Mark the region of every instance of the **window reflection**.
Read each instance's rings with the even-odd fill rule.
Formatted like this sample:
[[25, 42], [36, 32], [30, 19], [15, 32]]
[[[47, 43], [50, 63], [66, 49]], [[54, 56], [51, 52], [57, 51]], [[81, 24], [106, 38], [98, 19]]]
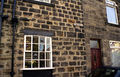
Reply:
[[26, 60], [27, 59], [31, 59], [31, 52], [26, 52], [25, 55]]
[[45, 54], [44, 53], [40, 53], [40, 59], [45, 59]]
[[46, 59], [50, 59], [50, 53], [46, 53]]
[[31, 37], [26, 37], [26, 43], [31, 43]]
[[47, 40], [47, 44], [50, 44], [50, 38], [47, 38], [46, 42]]
[[45, 61], [40, 61], [40, 67], [45, 67]]
[[31, 68], [31, 60], [26, 60], [25, 63], [25, 67], [27, 68]]
[[46, 61], [46, 67], [50, 67], [50, 61]]
[[38, 52], [33, 52], [33, 59], [38, 59]]
[[45, 51], [45, 45], [41, 44], [40, 45], [40, 51]]
[[33, 68], [39, 67], [38, 66], [38, 61], [37, 60], [33, 60], [32, 62], [33, 64]]
[[35, 36], [33, 38], [33, 43], [38, 43], [38, 38], [39, 37]]
[[111, 54], [112, 66], [115, 67], [120, 67], [120, 45], [119, 47], [120, 42], [118, 41], [110, 41]]
[[44, 37], [40, 37], [40, 43], [45, 43], [45, 38]]
[[26, 50], [31, 50], [31, 44], [26, 44]]
[[50, 51], [50, 45], [47, 45], [46, 50], [49, 51]]
[[38, 44], [33, 44], [33, 51], [38, 51]]

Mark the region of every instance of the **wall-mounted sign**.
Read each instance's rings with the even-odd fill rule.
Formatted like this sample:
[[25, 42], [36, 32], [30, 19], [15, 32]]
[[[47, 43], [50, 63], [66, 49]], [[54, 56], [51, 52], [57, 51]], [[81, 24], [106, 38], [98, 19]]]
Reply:
[[112, 41], [108, 42], [110, 43], [110, 48], [120, 48], [120, 42], [116, 41]]

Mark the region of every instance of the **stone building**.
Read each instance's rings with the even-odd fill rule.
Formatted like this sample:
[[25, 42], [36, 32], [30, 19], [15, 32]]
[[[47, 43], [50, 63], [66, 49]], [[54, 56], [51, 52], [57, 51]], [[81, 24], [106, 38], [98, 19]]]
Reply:
[[[83, 15], [82, 0], [4, 0], [4, 1], [3, 16], [1, 16], [2, 20], [1, 30], [2, 36], [1, 34], [0, 53], [0, 77], [31, 77], [52, 77], [50, 76], [57, 77], [83, 77], [86, 75], [87, 69], [87, 60], [85, 48], [85, 36], [83, 22]], [[15, 39], [13, 38], [14, 34], [15, 31]], [[3, 0], [1, 0], [1, 5], [3, 4], [2, 2]], [[14, 10], [14, 6], [17, 8]], [[7, 18], [3, 20], [3, 17]]]
[[120, 65], [119, 54], [120, 56], [120, 24], [119, 26], [120, 20], [120, 4], [119, 0], [83, 0], [83, 6], [84, 18], [83, 18], [85, 30], [86, 36], [86, 42], [87, 60], [87, 67], [88, 65], [87, 71], [89, 72], [92, 70], [90, 69], [94, 69], [100, 66], [108, 66], [119, 67]]
[[[119, 10], [120, 4], [118, 0], [110, 1], [112, 0], [1, 0], [1, 6], [4, 2], [3, 14], [1, 10], [0, 19], [0, 56], [0, 77], [37, 77], [84, 77], [93, 70], [102, 66], [119, 66], [120, 64], [119, 58], [120, 44], [119, 40], [120, 36], [119, 17], [120, 12]], [[2, 11], [2, 6], [0, 8]], [[14, 11], [14, 6], [16, 7]], [[13, 37], [15, 36], [15, 40]], [[14, 13], [15, 10], [15, 15]], [[15, 31], [15, 35], [14, 34]]]

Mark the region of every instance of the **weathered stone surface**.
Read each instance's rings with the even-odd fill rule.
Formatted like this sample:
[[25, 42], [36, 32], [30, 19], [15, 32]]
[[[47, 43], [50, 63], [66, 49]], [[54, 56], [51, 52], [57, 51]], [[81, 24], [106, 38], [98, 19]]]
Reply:
[[28, 11], [28, 8], [26, 7], [20, 7], [20, 11]]
[[[120, 31], [119, 33], [120, 29], [119, 25], [112, 24], [108, 23], [107, 18], [106, 11], [106, 7], [105, 0], [83, 0], [83, 6], [82, 6], [84, 14], [83, 16], [83, 20], [85, 29], [86, 37], [85, 35], [86, 41], [86, 54], [85, 52], [81, 52], [82, 55], [87, 55], [87, 62], [88, 66], [87, 68], [89, 73], [91, 70], [91, 55], [90, 50], [91, 52], [90, 47], [90, 39], [99, 39], [100, 41], [101, 46], [102, 60], [104, 65], [108, 65], [109, 66], [111, 65], [110, 54], [110, 50], [109, 41], [111, 40], [116, 41], [120, 41]], [[112, 0], [116, 2], [118, 6], [117, 9], [118, 17], [120, 16], [120, 10], [119, 12], [118, 8], [120, 8], [120, 3], [116, 0]], [[120, 20], [117, 21], [120, 22]], [[86, 59], [86, 57], [83, 58]], [[81, 63], [84, 64], [84, 62]]]
[[[22, 73], [23, 71], [19, 69], [23, 68], [24, 44], [24, 35], [34, 35], [47, 36], [52, 37], [52, 51], [53, 57], [52, 55], [53, 61], [53, 67], [56, 69], [53, 69], [53, 77], [78, 77], [82, 76], [84, 77], [84, 74], [82, 75], [79, 74], [81, 73], [87, 70], [88, 69], [84, 70], [78, 71], [79, 70], [74, 68], [81, 68], [79, 67], [85, 68], [83, 67], [87, 65], [85, 63], [84, 66], [78, 65], [78, 62], [86, 61], [84, 57], [87, 54], [80, 54], [80, 52], [84, 52], [84, 48], [78, 48], [86, 45], [80, 45], [86, 42], [81, 40], [85, 40], [84, 35], [84, 27], [80, 27], [79, 25], [74, 26], [74, 24], [79, 23], [82, 25], [83, 25], [83, 21], [82, 14], [83, 16], [82, 4], [82, 0], [53, 0], [51, 4], [55, 4], [55, 7], [45, 6], [47, 5], [41, 5], [33, 3], [25, 2], [22, 0], [17, 0], [16, 11], [16, 15], [15, 15], [18, 19], [18, 21], [15, 33], [15, 77], [22, 77]], [[9, 77], [10, 75], [11, 67], [10, 62], [11, 64], [11, 55], [12, 35], [12, 26], [11, 22], [12, 14], [12, 5], [13, 1], [11, 0], [5, 0], [5, 5], [4, 12], [5, 16], [6, 14], [10, 17], [8, 19], [4, 20], [2, 27], [2, 35], [0, 47], [0, 77]], [[81, 33], [81, 37], [80, 35], [79, 33]], [[78, 29], [78, 30], [76, 29], [77, 27]]]

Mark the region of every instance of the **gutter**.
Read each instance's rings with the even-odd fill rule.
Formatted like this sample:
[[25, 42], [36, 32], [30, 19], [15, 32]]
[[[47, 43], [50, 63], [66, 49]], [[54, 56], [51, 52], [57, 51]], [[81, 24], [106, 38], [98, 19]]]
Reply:
[[7, 16], [9, 15], [3, 15], [4, 4], [4, 0], [1, 0], [1, 4], [0, 17], [0, 40], [1, 42], [2, 32], [2, 24], [3, 20], [4, 20], [9, 17]]
[[12, 9], [12, 47], [10, 48], [12, 48], [11, 61], [11, 72], [10, 73], [11, 77], [14, 77], [15, 72], [14, 71], [14, 61], [15, 47], [15, 35], [16, 25], [18, 21], [19, 20], [15, 17], [16, 7], [16, 0], [14, 0], [13, 6]]
[[1, 42], [2, 30], [1, 32], [2, 28], [2, 24], [3, 18], [2, 20], [3, 16], [3, 12], [4, 4], [4, 0], [1, 0], [1, 4], [0, 17], [0, 40]]

